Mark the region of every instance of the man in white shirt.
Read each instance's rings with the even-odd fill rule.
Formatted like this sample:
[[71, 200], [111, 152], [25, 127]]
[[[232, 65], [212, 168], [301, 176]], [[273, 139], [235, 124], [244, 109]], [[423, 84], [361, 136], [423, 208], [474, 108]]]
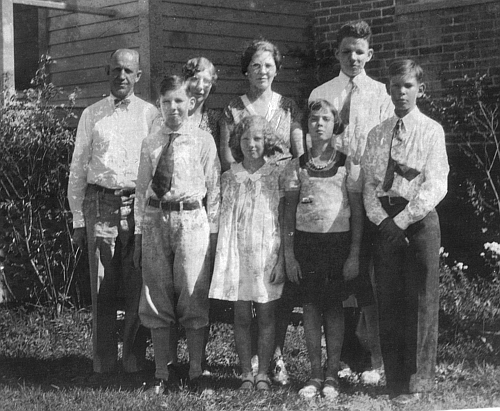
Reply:
[[142, 281], [140, 270], [133, 268], [134, 228], [133, 203], [142, 140], [149, 134], [153, 121], [158, 114], [157, 108], [134, 95], [134, 88], [141, 76], [138, 51], [120, 48], [111, 54], [107, 71], [111, 91], [110, 95], [85, 109], [79, 121], [70, 171], [68, 190], [68, 199], [73, 218], [73, 241], [81, 248], [88, 246], [92, 301], [93, 325], [93, 371], [99, 375], [116, 371], [118, 354], [116, 324], [116, 313], [120, 303], [119, 297], [123, 296], [125, 313], [122, 359], [123, 369], [126, 373], [140, 372], [144, 365], [147, 334], [141, 331], [138, 310]]

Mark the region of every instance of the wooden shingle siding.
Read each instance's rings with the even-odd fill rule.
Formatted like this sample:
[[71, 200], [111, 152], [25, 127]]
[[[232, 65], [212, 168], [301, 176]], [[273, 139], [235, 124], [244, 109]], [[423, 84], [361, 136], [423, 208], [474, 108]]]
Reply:
[[301, 50], [305, 52], [310, 46], [307, 31], [310, 4], [308, 0], [293, 1], [281, 0], [187, 0], [179, 1], [163, 0], [161, 4], [161, 37], [158, 41], [162, 45], [160, 61], [152, 62], [152, 79], [157, 85], [164, 75], [179, 72], [183, 64], [191, 57], [204, 56], [211, 60], [218, 70], [219, 80], [216, 91], [210, 98], [209, 105], [216, 107], [224, 107], [233, 96], [244, 93], [248, 87], [247, 81], [241, 72], [240, 62], [241, 54], [253, 38], [263, 37], [275, 43], [284, 56], [283, 68], [274, 82], [274, 90], [299, 100], [303, 93], [301, 85], [306, 74], [302, 69], [302, 61], [288, 54], [293, 50]]

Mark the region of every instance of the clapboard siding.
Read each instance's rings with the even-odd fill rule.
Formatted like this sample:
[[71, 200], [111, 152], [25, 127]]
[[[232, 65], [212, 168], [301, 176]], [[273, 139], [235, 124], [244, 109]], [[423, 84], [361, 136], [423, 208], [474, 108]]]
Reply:
[[30, 87], [30, 81], [34, 76], [38, 66], [39, 57], [38, 52], [38, 13], [36, 8], [17, 4], [14, 4], [14, 46], [15, 52], [14, 56], [15, 66], [15, 85], [17, 89], [26, 89]]
[[156, 41], [163, 45], [161, 52], [156, 54], [152, 63], [152, 78], [156, 85], [165, 74], [179, 72], [186, 60], [196, 56], [205, 56], [213, 62], [218, 71], [219, 80], [216, 91], [210, 99], [209, 104], [215, 107], [224, 107], [230, 99], [247, 91], [248, 86], [247, 81], [241, 72], [240, 61], [242, 53], [252, 39], [263, 37], [275, 43], [284, 56], [284, 67], [275, 81], [273, 88], [280, 93], [300, 100], [305, 92], [303, 86], [309, 74], [303, 69], [303, 62], [291, 53], [300, 50], [305, 53], [311, 46], [307, 33], [310, 1], [264, 0], [241, 1], [225, 0], [163, 0], [160, 5], [161, 19], [156, 19], [158, 37]]
[[[63, 87], [66, 92], [72, 92], [75, 86], [79, 87], [82, 91], [77, 101], [77, 106], [86, 106], [96, 101], [109, 91], [105, 69], [110, 53], [118, 48], [126, 47], [140, 50], [143, 38], [140, 28], [139, 7], [137, 0], [88, 0], [85, 5], [91, 7], [112, 9], [118, 11], [119, 15], [113, 18], [97, 15], [77, 13], [70, 13], [62, 11], [49, 11], [47, 23], [49, 53], [55, 62], [51, 68], [52, 82], [57, 85]], [[149, 91], [149, 84], [138, 84], [138, 95], [147, 95]]]
[[49, 53], [54, 62], [51, 68], [52, 82], [69, 93], [77, 86], [81, 89], [77, 102], [78, 106], [86, 106], [96, 101], [108, 92], [107, 76], [104, 69], [110, 53], [117, 48], [128, 47], [140, 51], [143, 74], [136, 93], [155, 102], [159, 81], [167, 74], [180, 72], [183, 64], [190, 58], [203, 55], [212, 60], [218, 69], [219, 81], [216, 92], [210, 100], [210, 106], [223, 107], [233, 97], [246, 91], [248, 84], [240, 69], [240, 55], [253, 38], [264, 37], [277, 44], [284, 56], [284, 66], [275, 81], [274, 89], [280, 93], [300, 99], [303, 93], [304, 83], [310, 75], [302, 69], [303, 63], [294, 53], [298, 50], [305, 52], [312, 47], [308, 34], [310, 0], [86, 0], [85, 6], [117, 10], [119, 14], [113, 18], [104, 16], [51, 10], [46, 22]]

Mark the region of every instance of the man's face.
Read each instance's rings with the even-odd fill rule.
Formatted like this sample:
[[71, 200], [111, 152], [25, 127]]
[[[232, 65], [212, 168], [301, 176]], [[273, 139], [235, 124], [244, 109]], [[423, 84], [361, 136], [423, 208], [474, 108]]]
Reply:
[[417, 98], [422, 97], [425, 90], [425, 86], [423, 83], [419, 83], [414, 74], [408, 74], [401, 76], [392, 76], [390, 79], [390, 93], [392, 101], [395, 107], [395, 112], [398, 117], [402, 118], [416, 107]]
[[139, 63], [137, 55], [126, 50], [119, 50], [112, 56], [109, 66], [109, 71], [108, 75], [111, 93], [117, 98], [123, 99], [129, 96], [134, 90], [135, 83], [140, 79], [142, 73], [139, 69]]
[[345, 37], [342, 41], [335, 53], [336, 58], [339, 60], [342, 72], [349, 77], [355, 77], [363, 71], [366, 63], [371, 60], [373, 53], [373, 49], [370, 48], [367, 40], [353, 37]]
[[194, 108], [196, 101], [194, 97], [190, 97], [187, 95], [185, 87], [181, 87], [175, 90], [169, 90], [162, 95], [160, 99], [160, 106], [162, 114], [167, 126], [174, 131], [178, 130], [187, 119], [189, 110]]

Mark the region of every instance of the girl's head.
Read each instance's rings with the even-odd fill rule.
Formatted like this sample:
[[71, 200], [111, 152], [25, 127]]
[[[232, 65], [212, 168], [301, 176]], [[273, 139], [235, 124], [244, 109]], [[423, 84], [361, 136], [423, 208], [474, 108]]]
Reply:
[[319, 99], [311, 102], [308, 107], [307, 124], [308, 131], [312, 139], [317, 138], [326, 140], [331, 138], [334, 134], [337, 135], [342, 133], [344, 129], [344, 125], [340, 121], [339, 114], [332, 104], [326, 100]]
[[281, 67], [282, 61], [282, 56], [278, 48], [271, 42], [262, 39], [260, 40], [254, 40], [250, 46], [244, 52], [241, 59], [241, 65], [242, 73], [248, 78], [251, 87], [255, 87], [259, 89], [265, 89], [270, 88], [274, 79]]
[[216, 70], [211, 61], [203, 57], [199, 57], [188, 60], [182, 69], [182, 73], [187, 83], [190, 94], [195, 98], [198, 106], [203, 103], [208, 97], [211, 91], [215, 91], [215, 86], [218, 78]]
[[260, 116], [249, 116], [244, 118], [235, 126], [230, 135], [229, 146], [236, 162], [242, 162], [245, 158], [254, 159], [271, 156], [277, 152], [282, 152], [281, 148], [277, 146], [278, 139], [273, 129], [266, 119]]

